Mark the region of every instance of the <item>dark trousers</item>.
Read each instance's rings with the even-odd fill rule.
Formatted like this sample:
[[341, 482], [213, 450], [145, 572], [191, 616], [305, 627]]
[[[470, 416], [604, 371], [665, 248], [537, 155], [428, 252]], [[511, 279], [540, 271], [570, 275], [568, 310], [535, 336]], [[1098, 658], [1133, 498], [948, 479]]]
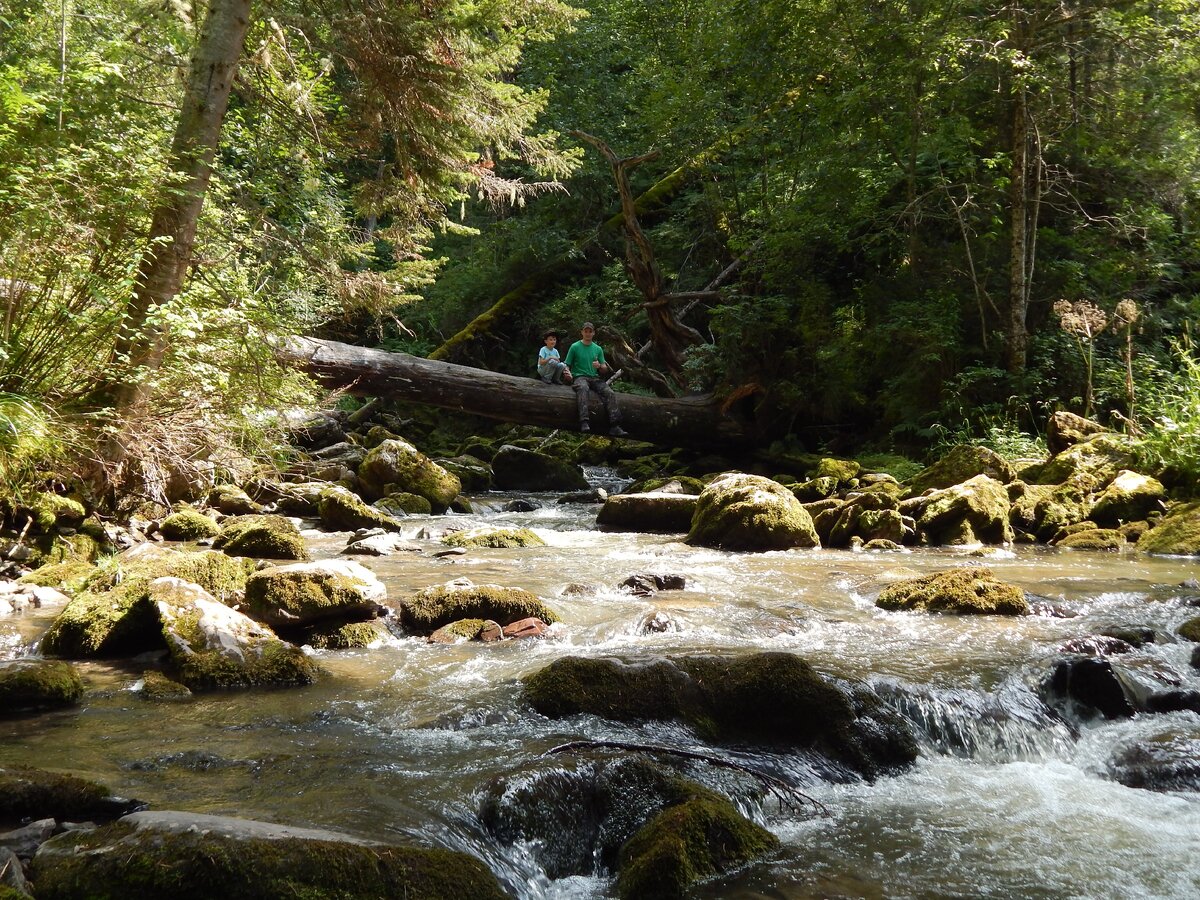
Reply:
[[620, 413], [615, 393], [602, 377], [575, 376], [572, 386], [576, 394], [578, 413], [580, 425], [589, 424], [589, 392], [595, 392], [601, 399], [607, 413], [609, 428], [617, 426], [620, 420]]

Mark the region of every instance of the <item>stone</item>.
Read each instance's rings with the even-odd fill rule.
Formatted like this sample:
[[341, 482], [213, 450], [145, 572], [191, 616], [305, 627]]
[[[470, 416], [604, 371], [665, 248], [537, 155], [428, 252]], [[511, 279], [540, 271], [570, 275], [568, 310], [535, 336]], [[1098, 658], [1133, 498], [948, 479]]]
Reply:
[[1076, 655], [1102, 657], [1113, 655], [1119, 655], [1132, 652], [1134, 646], [1119, 638], [1108, 635], [1094, 635], [1069, 640], [1057, 648], [1059, 652]]
[[492, 460], [493, 482], [496, 489], [518, 491], [566, 491], [587, 490], [589, 486], [579, 466], [561, 458], [507, 444], [501, 447]]
[[638, 624], [638, 632], [642, 634], [650, 634], [674, 632], [678, 632], [682, 630], [678, 623], [667, 613], [661, 610], [656, 610], [645, 615]]
[[371, 571], [358, 563], [347, 560], [323, 560], [272, 567], [254, 573], [246, 581], [244, 605], [252, 617], [275, 628], [303, 628], [326, 620], [349, 621], [366, 620], [378, 615], [387, 596], [385, 587]]
[[34, 528], [38, 531], [47, 532], [56, 527], [78, 527], [87, 516], [87, 510], [78, 500], [51, 492], [42, 492], [35, 495], [27, 509], [19, 509], [16, 518], [19, 523], [24, 518], [21, 514], [32, 516]]
[[314, 626], [306, 631], [300, 642], [317, 650], [332, 651], [336, 650], [369, 649], [391, 639], [392, 635], [381, 619], [360, 622], [321, 624]]
[[408, 492], [394, 492], [376, 501], [373, 505], [387, 514], [400, 518], [410, 515], [430, 515], [434, 511], [431, 502], [424, 497]]
[[838, 486], [849, 486], [856, 482], [862, 468], [859, 463], [853, 460], [845, 460], [833, 458], [821, 458], [813, 474], [815, 478], [834, 478]]
[[388, 897], [502, 900], [507, 896], [489, 870], [476, 858], [457, 851], [384, 845], [329, 831], [192, 813], [166, 811], [135, 814], [93, 831], [74, 831], [59, 835], [42, 845], [33, 861], [32, 874], [40, 898], [96, 897], [167, 898], [174, 900], [211, 900], [219, 886], [222, 896], [237, 897], [373, 900]]
[[136, 692], [142, 699], [153, 702], [180, 702], [192, 699], [193, 693], [189, 688], [159, 672], [152, 670], [144, 672]]
[[311, 449], [327, 447], [345, 441], [345, 433], [343, 429], [343, 417], [333, 413], [319, 412], [292, 426], [288, 433], [289, 440], [298, 446]]
[[319, 481], [290, 484], [271, 484], [263, 486], [263, 494], [272, 498], [275, 511], [282, 514], [310, 518], [320, 517], [319, 502], [322, 492], [332, 487], [330, 483]]
[[978, 475], [964, 482], [902, 504], [901, 512], [907, 512], [911, 503], [918, 531], [931, 544], [967, 544], [979, 542], [987, 544], [1004, 544], [1012, 541], [1012, 531], [1009, 521], [1009, 499], [1002, 483], [986, 475]]
[[83, 694], [84, 685], [76, 669], [67, 662], [37, 658], [19, 658], [0, 661], [0, 717], [16, 714], [27, 711], [62, 708], [77, 704]]
[[387, 556], [400, 552], [420, 552], [420, 546], [396, 533], [383, 533], [370, 535], [349, 542], [343, 553], [352, 555]]
[[1176, 631], [1178, 635], [1186, 640], [1196, 642], [1200, 642], [1200, 617], [1193, 617], [1184, 622]]
[[395, 492], [405, 492], [418, 495], [428, 500], [434, 513], [443, 513], [461, 492], [462, 486], [458, 477], [435, 463], [406, 441], [395, 439], [384, 441], [368, 452], [357, 472], [366, 496], [378, 499]]
[[650, 596], [662, 590], [683, 590], [686, 586], [686, 577], [681, 575], [667, 575], [648, 573], [632, 575], [624, 580], [618, 586], [637, 596]]
[[1095, 528], [1081, 531], [1066, 535], [1054, 545], [1062, 548], [1082, 550], [1115, 551], [1122, 550], [1128, 545], [1124, 535], [1119, 530]]
[[210, 518], [189, 507], [186, 507], [164, 519], [159, 527], [159, 531], [166, 540], [179, 541], [192, 541], [203, 538], [215, 537], [220, 531], [220, 527]]
[[1089, 439], [1096, 435], [1109, 431], [1097, 422], [1066, 411], [1057, 411], [1050, 416], [1046, 428], [1046, 443], [1051, 454], [1058, 454], [1069, 447]]
[[486, 548], [491, 549], [505, 549], [539, 547], [543, 547], [547, 544], [537, 535], [527, 528], [515, 529], [484, 528], [454, 532], [443, 537], [441, 542], [448, 546], [472, 549]]
[[690, 529], [686, 540], [688, 544], [730, 550], [757, 551], [820, 547], [820, 542], [811, 517], [788, 489], [766, 478], [738, 473], [727, 473], [713, 480], [698, 498]]
[[142, 802], [115, 797], [103, 785], [77, 777], [26, 766], [0, 766], [0, 822], [17, 822], [47, 818], [77, 821], [106, 821], [145, 807]]
[[503, 640], [505, 636], [503, 628], [495, 621], [485, 621], [477, 637], [480, 642], [489, 643], [494, 643]]
[[902, 545], [891, 540], [875, 538], [866, 542], [863, 549], [869, 551], [895, 551], [905, 549]]
[[493, 486], [492, 470], [489, 464], [480, 459], [465, 455], [451, 458], [439, 458], [432, 460], [437, 464], [458, 478], [463, 491], [478, 493], [490, 491]]
[[1030, 609], [1023, 591], [1018, 587], [996, 580], [990, 569], [968, 567], [954, 569], [896, 583], [885, 588], [876, 600], [876, 605], [882, 609], [969, 614], [1029, 615]]
[[705, 483], [697, 478], [686, 476], [676, 476], [674, 477], [658, 477], [641, 480], [630, 485], [623, 493], [631, 494], [652, 493], [685, 494], [697, 496], [704, 490]]
[[473, 641], [479, 638], [482, 631], [488, 623], [484, 619], [476, 618], [461, 619], [442, 626], [433, 631], [427, 638], [429, 643], [450, 644]]
[[314, 451], [309, 454], [311, 459], [320, 463], [324, 466], [336, 466], [352, 470], [356, 470], [363, 461], [365, 454], [363, 448], [354, 442], [342, 441]]
[[797, 499], [801, 502], [807, 504], [830, 498], [835, 494], [838, 488], [838, 480], [834, 477], [827, 476], [812, 479], [799, 483], [792, 484], [789, 488]]
[[1095, 716], [1098, 712], [1106, 719], [1128, 718], [1134, 715], [1135, 709], [1122, 683], [1111, 663], [1105, 659], [1083, 658], [1064, 660], [1057, 663], [1044, 688], [1052, 702], [1067, 703], [1086, 716]]
[[855, 773], [868, 778], [907, 767], [916, 759], [917, 745], [906, 722], [864, 687], [843, 687], [823, 677], [799, 656], [783, 653], [760, 653], [728, 659], [706, 656], [644, 660], [630, 664], [616, 659], [572, 657], [560, 658], [525, 680], [522, 696], [538, 713], [557, 719], [584, 713], [618, 721], [677, 721], [689, 726], [703, 739], [719, 743], [810, 750]]
[[0, 900], [24, 900], [33, 894], [24, 874], [21, 861], [13, 851], [7, 848], [0, 848]]
[[657, 492], [612, 495], [605, 501], [597, 516], [597, 525], [602, 531], [653, 533], [680, 533], [689, 531], [698, 500], [696, 495]]
[[275, 515], [242, 515], [225, 520], [213, 543], [213, 548], [222, 551], [231, 556], [241, 556], [254, 558], [308, 561], [309, 555], [299, 529], [286, 517]]
[[1016, 472], [1004, 458], [988, 448], [974, 445], [959, 445], [954, 447], [935, 463], [911, 478], [908, 483], [913, 494], [921, 494], [930, 489], [946, 489], [970, 480], [978, 476], [985, 476], [1002, 484], [1006, 484], [1016, 479]]
[[474, 619], [511, 622], [530, 617], [535, 617], [552, 624], [560, 618], [535, 595], [522, 589], [490, 585], [475, 585], [463, 580], [427, 588], [402, 601], [399, 612], [401, 622], [408, 631], [426, 635], [443, 626], [461, 619]]
[[265, 512], [263, 505], [256, 502], [239, 486], [231, 484], [221, 484], [212, 490], [207, 499], [208, 505], [227, 515], [234, 516], [260, 514]]
[[556, 499], [556, 504], [567, 504], [571, 503], [586, 504], [593, 504], [604, 503], [608, 498], [608, 494], [606, 490], [602, 488], [595, 488], [586, 490], [573, 492], [561, 496]]
[[369, 505], [350, 490], [337, 486], [329, 486], [321, 491], [318, 501], [318, 511], [323, 529], [335, 531], [377, 527], [392, 531], [400, 531], [403, 527], [403, 522], [398, 518]]
[[178, 682], [194, 691], [266, 686], [301, 686], [314, 683], [319, 668], [298, 648], [281, 640], [269, 629], [245, 615], [218, 602], [200, 587], [177, 578], [166, 577], [154, 580], [149, 587], [149, 600], [156, 607], [170, 655], [172, 672]]
[[1166, 510], [1166, 489], [1157, 479], [1129, 470], [1122, 470], [1104, 489], [1097, 498], [1087, 517], [1103, 526], [1115, 528], [1123, 523], [1144, 519], [1152, 512]]
[[504, 512], [516, 512], [520, 513], [527, 512], [531, 512], [537, 509], [541, 508], [541, 504], [534, 500], [523, 498], [508, 501], [502, 508]]
[[528, 617], [511, 623], [502, 627], [502, 634], [504, 638], [516, 639], [525, 638], [539, 638], [545, 636], [549, 630], [548, 624], [537, 617]]
[[1165, 555], [1200, 556], [1200, 501], [1173, 506], [1164, 517], [1140, 538], [1137, 545], [1139, 552]]
[[1120, 471], [1131, 468], [1135, 460], [1134, 441], [1129, 436], [1112, 433], [1102, 433], [1075, 444], [1058, 453], [1042, 467], [1036, 479], [1039, 484], [1061, 484], [1073, 478], [1093, 490], [1097, 490], [1108, 484]]
[[1181, 791], [1200, 792], [1200, 738], [1193, 735], [1167, 732], [1134, 743], [1119, 752], [1109, 766], [1113, 779], [1128, 787], [1157, 791]]
[[37, 848], [49, 838], [55, 830], [57, 822], [54, 818], [45, 818], [30, 823], [14, 830], [0, 833], [0, 848], [6, 848], [19, 858], [26, 859], [31, 859], [36, 852]]

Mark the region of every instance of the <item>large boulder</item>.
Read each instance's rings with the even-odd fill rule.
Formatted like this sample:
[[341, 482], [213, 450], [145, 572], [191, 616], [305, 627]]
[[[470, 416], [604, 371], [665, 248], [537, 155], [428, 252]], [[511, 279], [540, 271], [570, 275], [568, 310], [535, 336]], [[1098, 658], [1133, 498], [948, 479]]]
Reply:
[[955, 569], [895, 583], [885, 588], [876, 600], [876, 605], [886, 610], [908, 610], [962, 614], [1026, 615], [1031, 611], [1023, 591], [1018, 587], [998, 581], [989, 569], [968, 567]]
[[1165, 509], [1166, 489], [1157, 479], [1129, 470], [1122, 470], [1104, 489], [1096, 499], [1087, 517], [1103, 526], [1115, 528], [1124, 523], [1144, 519], [1152, 512], [1160, 512]]
[[1137, 545], [1139, 551], [1154, 554], [1200, 556], [1200, 501], [1174, 507], [1162, 520], [1139, 539]]
[[1193, 734], [1167, 732], [1133, 743], [1116, 754], [1109, 767], [1113, 779], [1126, 786], [1155, 791], [1174, 792], [1179, 791], [1200, 792], [1200, 739]]
[[986, 475], [978, 475], [965, 482], [903, 503], [900, 511], [912, 513], [916, 519], [917, 528], [924, 540], [932, 544], [969, 544], [973, 543], [1000, 544], [1011, 542], [1012, 532], [1009, 520], [1010, 503], [1004, 485]]
[[1123, 533], [1114, 529], [1091, 528], [1069, 534], [1060, 539], [1054, 541], [1054, 545], [1066, 549], [1106, 551], [1115, 551], [1124, 549], [1128, 543]]
[[0, 717], [17, 714], [31, 710], [52, 709], [74, 705], [83, 695], [83, 682], [73, 666], [66, 662], [39, 658], [20, 658], [0, 661]]
[[184, 507], [164, 519], [159, 527], [159, 531], [166, 540], [179, 541], [188, 541], [214, 537], [219, 533], [220, 528], [213, 519], [201, 513], [190, 507]]
[[214, 539], [212, 547], [232, 556], [306, 561], [309, 556], [299, 529], [286, 517], [275, 515], [242, 515], [223, 521], [220, 534]]
[[789, 489], [767, 478], [739, 473], [728, 473], [713, 480], [699, 496], [686, 542], [693, 545], [733, 550], [759, 551], [819, 547], [820, 541], [810, 516]]
[[262, 686], [308, 685], [317, 679], [318, 668], [300, 649], [279, 639], [267, 628], [243, 614], [220, 603], [200, 587], [177, 578], [167, 577], [150, 582], [149, 601], [156, 607], [170, 655], [175, 679], [193, 691]]
[[689, 531], [698, 500], [695, 494], [653, 491], [646, 493], [621, 494], [608, 497], [598, 514], [597, 524], [602, 530], [618, 532], [680, 533]]
[[48, 655], [70, 658], [89, 658], [131, 655], [164, 647], [161, 627], [153, 607], [147, 602], [150, 583], [160, 577], [173, 576], [199, 585], [220, 600], [241, 592], [253, 562], [214, 551], [187, 553], [142, 543], [119, 555], [115, 564], [93, 572], [83, 587], [52, 623], [42, 640], [42, 652]]
[[921, 494], [930, 489], [944, 489], [960, 484], [980, 475], [986, 476], [1003, 484], [1013, 481], [1016, 477], [1015, 470], [1003, 457], [986, 447], [971, 445], [957, 445], [937, 462], [917, 474], [908, 482], [913, 494]]
[[381, 611], [381, 604], [386, 598], [386, 588], [370, 570], [356, 562], [345, 560], [322, 560], [274, 567], [256, 572], [247, 579], [245, 591], [245, 608], [252, 617], [275, 628], [295, 629], [330, 620], [344, 621], [361, 621], [376, 617]]
[[0, 766], [0, 824], [14, 824], [32, 819], [50, 818], [77, 822], [110, 820], [145, 806], [139, 802], [112, 796], [109, 789], [100, 784], [77, 777], [25, 766]]
[[545, 541], [528, 528], [513, 529], [479, 528], [455, 532], [445, 535], [441, 541], [448, 546], [472, 549], [505, 549], [539, 547], [547, 546]]
[[231, 484], [223, 484], [213, 488], [208, 497], [208, 505], [218, 510], [225, 515], [235, 516], [260, 514], [266, 510], [262, 505], [253, 500], [241, 487]]
[[327, 486], [318, 495], [317, 507], [323, 529], [335, 531], [344, 530], [357, 530], [363, 528], [382, 528], [396, 532], [403, 528], [403, 522], [398, 518], [368, 504], [350, 490], [339, 486]]
[[1105, 433], [1109, 430], [1096, 422], [1066, 411], [1057, 411], [1050, 416], [1046, 429], [1046, 443], [1051, 454], [1057, 454], [1076, 444], [1083, 442], [1098, 434]]
[[397, 438], [384, 441], [369, 451], [359, 467], [358, 476], [366, 496], [376, 500], [396, 491], [416, 494], [429, 500], [434, 512], [443, 513], [461, 492], [462, 486], [458, 477], [435, 463], [406, 441]]
[[915, 537], [915, 531], [906, 527], [897, 499], [883, 492], [851, 493], [845, 503], [836, 508], [837, 513], [823, 516], [821, 521], [813, 520], [824, 546], [845, 547], [850, 545], [852, 538], [859, 537], [865, 542], [873, 540], [886, 540], [898, 544]]
[[705, 739], [727, 744], [752, 745], [814, 752], [846, 771], [870, 777], [910, 765], [917, 756], [917, 745], [906, 723], [865, 688], [844, 688], [823, 677], [799, 656], [783, 653], [762, 653], [733, 659], [699, 656], [628, 663], [615, 659], [571, 657], [559, 659], [526, 680], [522, 695], [539, 712], [554, 719], [584, 713], [621, 721], [682, 721]]
[[492, 469], [488, 463], [470, 456], [461, 455], [453, 458], [438, 458], [433, 461], [459, 478], [463, 491], [470, 492], [485, 492], [492, 489]]
[[1056, 455], [1041, 468], [1037, 475], [1036, 481], [1041, 484], [1060, 484], [1073, 478], [1081, 485], [1096, 491], [1110, 482], [1121, 470], [1130, 469], [1135, 462], [1134, 441], [1128, 436], [1112, 433], [1102, 433], [1070, 446]]
[[522, 491], [573, 491], [586, 489], [588, 484], [580, 467], [562, 458], [510, 445], [503, 445], [492, 460], [493, 482], [496, 489]]
[[492, 620], [502, 625], [526, 618], [535, 617], [550, 624], [559, 621], [559, 617], [535, 595], [525, 590], [494, 585], [475, 585], [464, 579], [427, 588], [401, 602], [399, 613], [400, 621], [408, 631], [428, 635], [444, 625], [463, 619]]
[[144, 899], [169, 897], [173, 900], [208, 900], [216, 896], [232, 898], [306, 898], [310, 900], [373, 900], [390, 897], [430, 900], [456, 898], [503, 900], [506, 896], [492, 874], [478, 859], [457, 851], [380, 845], [335, 832], [191, 813], [135, 813], [101, 829], [69, 831], [41, 845], [32, 865], [39, 900], [63, 900], [82, 897]]
[[1017, 481], [1008, 486], [1012, 504], [1009, 515], [1009, 521], [1015, 533], [1043, 542], [1049, 542], [1062, 528], [1075, 525], [1082, 521], [1087, 511], [1087, 494], [1077, 489], [1069, 483], [1062, 485], [1032, 485]]

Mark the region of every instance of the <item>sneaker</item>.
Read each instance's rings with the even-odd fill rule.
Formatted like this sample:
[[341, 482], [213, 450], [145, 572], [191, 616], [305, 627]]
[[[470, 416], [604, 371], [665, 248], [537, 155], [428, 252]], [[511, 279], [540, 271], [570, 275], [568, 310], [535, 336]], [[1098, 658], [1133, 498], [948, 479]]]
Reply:
[[615, 437], [627, 437], [627, 432], [619, 426], [614, 426], [609, 429], [608, 434]]
[[590, 433], [590, 427], [589, 423], [585, 422], [581, 424], [579, 430], [584, 433]]

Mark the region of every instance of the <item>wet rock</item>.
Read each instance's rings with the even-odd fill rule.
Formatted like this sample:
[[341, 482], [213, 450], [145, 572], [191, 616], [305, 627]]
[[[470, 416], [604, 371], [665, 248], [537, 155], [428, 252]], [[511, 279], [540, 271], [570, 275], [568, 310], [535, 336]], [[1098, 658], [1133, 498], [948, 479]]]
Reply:
[[504, 639], [505, 635], [504, 631], [499, 624], [493, 621], [486, 621], [479, 633], [477, 639], [482, 642], [487, 643], [493, 643], [498, 642]]
[[527, 528], [515, 529], [475, 529], [451, 533], [442, 538], [442, 543], [452, 547], [461, 547], [471, 549], [487, 548], [492, 549], [504, 549], [538, 547], [546, 546], [545, 542], [537, 535]]
[[1200, 647], [1198, 647], [1193, 650], [1190, 660], [1190, 664], [1193, 669], [1200, 670]]
[[991, 569], [968, 567], [955, 569], [897, 583], [885, 588], [876, 600], [876, 605], [886, 610], [910, 610], [964, 614], [1026, 615], [1031, 611], [1021, 588], [996, 580]]
[[581, 469], [577, 465], [554, 456], [509, 445], [503, 445], [492, 460], [494, 486], [501, 490], [526, 491], [581, 491], [589, 488]]
[[1200, 555], [1200, 502], [1194, 502], [1173, 507], [1160, 522], [1144, 534], [1138, 542], [1138, 552], [1168, 555], [1182, 555], [1195, 556]]
[[528, 499], [514, 499], [505, 504], [502, 508], [504, 512], [531, 512], [537, 509], [541, 508], [541, 504], [536, 501]]
[[657, 610], [646, 614], [638, 624], [638, 632], [642, 634], [677, 632], [681, 630], [679, 624], [667, 613], [661, 610]]
[[150, 670], [143, 673], [140, 685], [135, 692], [143, 699], [152, 702], [180, 702], [192, 699], [193, 693], [188, 687], [168, 677], [160, 672]]
[[431, 554], [434, 558], [448, 558], [465, 555], [468, 551], [464, 548], [460, 547], [454, 547], [443, 550], [436, 551]]
[[588, 490], [572, 492], [561, 496], [557, 498], [556, 503], [561, 504], [577, 503], [580, 504], [591, 504], [604, 503], [608, 498], [608, 492], [602, 488], [594, 488]]
[[482, 460], [471, 456], [462, 455], [457, 457], [449, 458], [439, 458], [432, 460], [437, 464], [458, 478], [461, 485], [461, 490], [469, 492], [485, 492], [491, 490], [493, 485], [492, 471], [490, 465]]
[[503, 638], [542, 638], [549, 632], [549, 625], [537, 617], [529, 617], [503, 626], [502, 633]]
[[681, 533], [689, 530], [698, 500], [695, 495], [662, 492], [610, 495], [597, 515], [597, 525], [604, 531], [653, 533]]
[[272, 631], [247, 616], [216, 601], [199, 586], [175, 578], [162, 578], [150, 583], [149, 601], [156, 607], [170, 654], [172, 671], [179, 682], [194, 691], [265, 686], [308, 685], [317, 679], [318, 668], [301, 650], [277, 638]]
[[358, 476], [368, 497], [379, 498], [398, 491], [416, 494], [427, 499], [436, 513], [444, 512], [461, 492], [462, 486], [459, 478], [435, 463], [406, 441], [397, 439], [384, 441], [369, 451], [358, 470]]
[[1113, 779], [1129, 787], [1158, 791], [1200, 791], [1200, 738], [1190, 735], [1166, 733], [1133, 744], [1117, 754], [1110, 766]]
[[324, 488], [319, 494], [317, 507], [323, 529], [335, 531], [377, 527], [392, 531], [400, 531], [403, 527], [403, 522], [399, 519], [367, 504], [353, 492], [338, 486]]
[[424, 497], [408, 492], [394, 492], [376, 501], [373, 505], [387, 514], [400, 518], [410, 515], [430, 515], [433, 511], [433, 504]]
[[1106, 635], [1095, 635], [1086, 637], [1074, 638], [1064, 643], [1058, 648], [1059, 652], [1078, 655], [1100, 657], [1129, 653], [1134, 649], [1132, 645], [1121, 639]]
[[898, 501], [889, 495], [881, 493], [854, 493], [833, 513], [820, 517], [817, 527], [824, 546], [847, 547], [855, 537], [864, 542], [878, 539], [898, 543], [915, 537], [915, 531], [905, 528]]
[[1152, 512], [1165, 510], [1166, 491], [1162, 484], [1154, 478], [1128, 470], [1122, 470], [1103, 490], [1089, 513], [1089, 518], [1102, 526], [1115, 528], [1125, 522], [1143, 520]]
[[273, 627], [299, 628], [330, 620], [359, 621], [373, 618], [381, 612], [380, 604], [386, 599], [386, 588], [370, 570], [355, 562], [347, 560], [323, 560], [268, 568], [255, 573], [247, 579], [244, 604], [252, 617]]
[[528, 591], [495, 585], [473, 585], [465, 580], [427, 588], [402, 601], [400, 608], [400, 620], [407, 630], [420, 634], [429, 634], [442, 626], [461, 619], [475, 619], [511, 622], [530, 617], [536, 617], [548, 623], [559, 622], [559, 617], [537, 597]]
[[1122, 533], [1114, 529], [1105, 529], [1098, 528], [1079, 531], [1068, 535], [1055, 542], [1055, 546], [1070, 549], [1104, 551], [1118, 551], [1127, 547], [1127, 541]]
[[564, 584], [558, 591], [558, 595], [563, 597], [594, 596], [598, 591], [598, 587], [594, 585], [575, 582]]
[[0, 718], [29, 711], [61, 708], [75, 705], [83, 695], [84, 685], [76, 669], [67, 662], [37, 658], [21, 658], [0, 661]]
[[97, 897], [170, 897], [174, 900], [210, 900], [217, 885], [227, 885], [229, 896], [258, 897], [337, 897], [341, 900], [375, 900], [382, 897], [502, 899], [506, 896], [494, 877], [478, 859], [459, 852], [375, 844], [334, 832], [190, 813], [138, 813], [94, 831], [65, 833], [43, 844], [33, 861], [33, 877], [40, 898]]
[[186, 507], [162, 520], [159, 531], [166, 540], [179, 541], [192, 541], [197, 539], [214, 537], [220, 532], [220, 528], [212, 519], [189, 507]]
[[697, 500], [690, 530], [686, 539], [689, 544], [731, 550], [756, 551], [819, 547], [820, 542], [811, 517], [790, 491], [777, 483], [763, 477], [730, 472], [714, 479]]
[[1003, 485], [1016, 479], [1016, 473], [1008, 462], [998, 454], [985, 447], [970, 445], [958, 445], [952, 449], [936, 463], [925, 469], [908, 481], [912, 494], [921, 494], [930, 489], [947, 489], [982, 475]]
[[620, 583], [619, 588], [623, 588], [637, 596], [649, 596], [664, 590], [682, 590], [686, 588], [686, 576], [673, 574], [642, 573], [630, 576]]
[[431, 643], [448, 644], [460, 643], [479, 639], [481, 633], [489, 623], [485, 619], [475, 618], [462, 619], [446, 624], [435, 630], [428, 636], [427, 641]]
[[904, 549], [903, 545], [890, 540], [877, 538], [867, 541], [864, 545], [864, 549], [870, 551], [895, 551]]
[[343, 552], [351, 555], [388, 556], [400, 552], [416, 552], [420, 550], [420, 546], [396, 533], [389, 533], [385, 532], [370, 534], [350, 541]]
[[0, 897], [4, 900], [22, 900], [26, 897], [32, 896], [32, 892], [24, 874], [21, 861], [13, 851], [7, 848], [0, 848]]
[[1134, 648], [1139, 648], [1157, 643], [1158, 633], [1152, 628], [1141, 626], [1123, 626], [1105, 629], [1101, 634], [1121, 641]]
[[263, 505], [256, 502], [239, 486], [230, 484], [216, 486], [207, 498], [208, 505], [218, 510], [225, 515], [235, 516], [261, 514], [266, 511]]
[[1087, 658], [1060, 661], [1054, 668], [1045, 689], [1051, 701], [1070, 701], [1086, 715], [1102, 714], [1106, 719], [1128, 718], [1134, 714], [1135, 708], [1127, 694], [1122, 680], [1107, 660]]
[[1194, 617], [1181, 624], [1176, 632], [1181, 637], [1189, 641], [1200, 642], [1200, 617]]
[[24, 766], [0, 766], [0, 823], [15, 824], [33, 819], [82, 820], [107, 821], [146, 806], [142, 802], [112, 796], [108, 789], [100, 784], [77, 777]]
[[337, 623], [315, 626], [305, 632], [299, 642], [318, 650], [338, 650], [367, 649], [391, 638], [391, 633], [381, 619], [361, 622]]
[[703, 738], [723, 743], [744, 744], [809, 750], [867, 777], [907, 766], [916, 758], [917, 748], [909, 728], [902, 719], [864, 689], [844, 689], [821, 676], [800, 657], [783, 653], [763, 653], [734, 659], [702, 656], [628, 663], [613, 659], [567, 657], [555, 661], [526, 680], [522, 696], [539, 712], [553, 719], [584, 713], [621, 721], [680, 721], [690, 726]]
[[1007, 493], [1002, 483], [985, 475], [979, 475], [960, 484], [902, 504], [901, 511], [913, 514], [916, 520], [917, 529], [928, 543], [954, 545], [981, 542], [987, 544], [1003, 544], [1011, 542], [1013, 536], [1009, 520], [1010, 507]]
[[275, 515], [243, 515], [226, 519], [213, 543], [214, 549], [221, 550], [231, 556], [242, 556], [261, 559], [308, 560], [309, 556], [299, 529], [286, 517]]

